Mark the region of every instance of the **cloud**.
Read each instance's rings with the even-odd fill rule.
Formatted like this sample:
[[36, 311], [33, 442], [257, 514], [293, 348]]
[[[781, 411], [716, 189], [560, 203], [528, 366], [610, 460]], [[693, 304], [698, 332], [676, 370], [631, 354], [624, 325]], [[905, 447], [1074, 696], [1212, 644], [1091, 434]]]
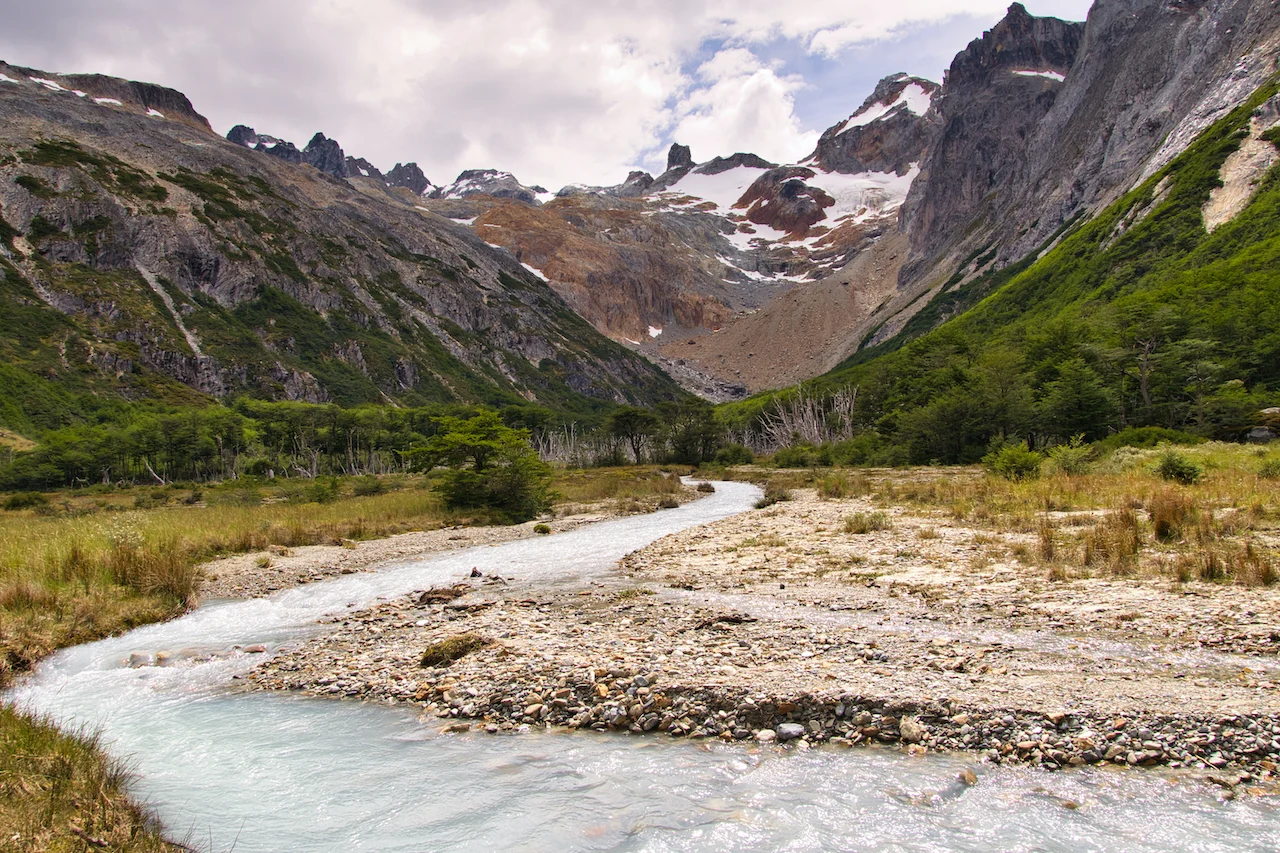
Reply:
[[[338, 140], [348, 152], [386, 168], [398, 161], [416, 160], [434, 181], [446, 182], [464, 168], [499, 167], [553, 188], [569, 182], [614, 183], [635, 166], [662, 167], [660, 153], [673, 138], [693, 146], [700, 160], [745, 149], [779, 161], [803, 156], [825, 125], [809, 127], [796, 116], [796, 99], [807, 84], [793, 69], [761, 59], [765, 44], [788, 40], [803, 53], [838, 62], [856, 47], [892, 38], [908, 27], [941, 26], [966, 13], [995, 23], [1008, 0], [900, 0], [892, 4], [837, 0], [784, 4], [771, 0], [649, 0], [645, 4], [619, 0], [492, 0], [480, 4], [450, 0], [223, 0], [215, 5], [189, 0], [48, 0], [10, 4], [0, 36], [0, 58], [52, 71], [93, 71], [155, 82], [183, 90], [221, 133], [240, 122], [303, 144], [317, 129]], [[1036, 6], [1084, 8], [1088, 0], [1044, 0]], [[978, 32], [956, 34], [957, 50]], [[858, 104], [867, 92], [848, 92], [848, 103]]]
[[775, 69], [763, 66], [752, 52], [744, 48], [731, 48], [718, 51], [697, 70], [699, 84], [691, 87], [675, 108], [676, 120], [671, 136], [692, 148], [697, 159], [746, 150], [775, 161], [792, 162], [810, 152], [816, 144], [818, 133], [802, 128], [796, 116], [793, 92], [806, 84], [797, 76], [780, 76]]

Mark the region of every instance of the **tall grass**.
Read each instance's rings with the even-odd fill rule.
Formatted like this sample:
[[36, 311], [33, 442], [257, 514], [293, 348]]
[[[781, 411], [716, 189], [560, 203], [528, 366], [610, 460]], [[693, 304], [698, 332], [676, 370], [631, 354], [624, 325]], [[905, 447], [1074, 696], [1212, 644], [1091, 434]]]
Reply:
[[23, 716], [10, 707], [0, 706], [0, 848], [4, 850], [83, 851], [97, 848], [145, 853], [183, 849], [164, 841], [155, 819], [128, 799], [126, 790], [129, 774], [122, 764], [105, 756], [95, 736], [63, 733], [50, 722]]

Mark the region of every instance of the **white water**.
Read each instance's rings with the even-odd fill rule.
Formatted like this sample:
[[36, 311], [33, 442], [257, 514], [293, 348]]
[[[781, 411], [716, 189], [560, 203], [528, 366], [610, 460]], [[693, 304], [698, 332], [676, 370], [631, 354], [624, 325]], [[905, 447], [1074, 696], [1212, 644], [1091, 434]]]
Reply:
[[593, 734], [437, 735], [405, 708], [232, 691], [227, 686], [262, 657], [235, 653], [208, 662], [133, 669], [123, 665], [131, 653], [186, 649], [224, 655], [236, 645], [275, 645], [307, 635], [319, 619], [375, 600], [458, 579], [474, 566], [510, 577], [551, 581], [605, 572], [620, 556], [668, 533], [745, 510], [758, 492], [749, 486], [719, 483], [716, 495], [678, 509], [591, 526], [570, 533], [462, 552], [279, 593], [270, 599], [209, 606], [176, 621], [61, 652], [9, 697], [69, 724], [101, 728], [114, 753], [130, 757], [139, 774], [137, 793], [155, 806], [172, 834], [210, 851], [488, 850], [787, 851], [1275, 851], [1280, 834], [1280, 812], [1262, 800], [1219, 803], [1207, 789], [1151, 773], [1067, 772], [978, 768], [980, 784], [967, 789], [953, 781], [967, 757], [910, 758], [889, 750], [797, 752]]

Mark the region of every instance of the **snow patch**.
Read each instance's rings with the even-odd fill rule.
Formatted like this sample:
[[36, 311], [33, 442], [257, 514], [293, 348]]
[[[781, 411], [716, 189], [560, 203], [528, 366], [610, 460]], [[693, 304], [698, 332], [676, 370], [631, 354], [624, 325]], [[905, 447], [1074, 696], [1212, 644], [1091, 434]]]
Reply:
[[815, 170], [815, 176], [805, 181], [809, 185], [823, 190], [836, 201], [835, 206], [825, 210], [827, 218], [823, 223], [835, 223], [850, 217], [859, 221], [888, 214], [902, 205], [913, 182], [920, 172], [918, 164], [913, 164], [906, 174], [872, 172], [853, 174]]
[[87, 97], [88, 93], [83, 91], [77, 90], [72, 90], [73, 94], [81, 98]]
[[123, 106], [123, 103], [116, 99], [103, 97], [105, 98], [93, 98], [94, 103], [101, 105]]
[[367, 177], [371, 176], [368, 170], [362, 167], [358, 167], [358, 170], [362, 176]]
[[15, 83], [19, 83], [20, 81], [9, 77], [0, 72], [0, 82]]
[[148, 109], [147, 114], [148, 116], [155, 117], [163, 119], [165, 116], [157, 110], [153, 109]]
[[1065, 75], [1051, 70], [1015, 70], [1011, 73], [1016, 76], [1029, 77], [1039, 77], [1059, 82], [1065, 82]]
[[841, 126], [835, 135], [839, 135], [850, 129], [870, 124], [883, 118], [903, 104], [909, 112], [919, 116], [927, 112], [932, 102], [932, 96], [921, 85], [913, 83], [904, 88], [897, 98], [890, 104], [875, 104], [852, 116]]
[[695, 172], [691, 172], [666, 190], [664, 195], [671, 194], [675, 196], [690, 196], [714, 203], [720, 209], [726, 212], [732, 208], [756, 179], [767, 170], [753, 167], [740, 166], [714, 175], [699, 174]]
[[651, 338], [656, 338], [663, 334], [663, 329], [658, 327], [648, 326], [648, 333]]
[[549, 282], [549, 279], [539, 270], [526, 263], [521, 263], [521, 266], [541, 280], [545, 282]]
[[[461, 225], [469, 226], [473, 225], [478, 217], [471, 217], [469, 218], [451, 218], [452, 221]], [[420, 209], [426, 210], [429, 208], [421, 208]]]
[[31, 77], [29, 79], [36, 83], [45, 87], [54, 92], [62, 92], [67, 90], [56, 82], [48, 79]]

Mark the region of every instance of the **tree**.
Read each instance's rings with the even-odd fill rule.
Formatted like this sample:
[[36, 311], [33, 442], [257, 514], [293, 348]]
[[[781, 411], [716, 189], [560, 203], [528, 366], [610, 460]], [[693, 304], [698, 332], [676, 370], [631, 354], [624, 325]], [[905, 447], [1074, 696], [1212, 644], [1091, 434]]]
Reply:
[[660, 421], [654, 414], [644, 409], [631, 406], [624, 406], [612, 411], [603, 425], [610, 436], [629, 442], [635, 463], [641, 462], [643, 446], [646, 439], [651, 438], [659, 429]]
[[437, 484], [437, 489], [449, 507], [458, 508], [488, 507], [497, 510], [513, 521], [523, 521], [535, 516], [550, 505], [550, 467], [540, 460], [531, 446], [529, 431], [507, 427], [495, 411], [483, 411], [474, 417], [466, 419], [448, 416], [435, 418], [440, 431], [421, 446], [406, 454], [417, 468], [428, 470], [442, 464], [450, 467]]
[[1101, 438], [1115, 413], [1115, 406], [1097, 373], [1082, 358], [1073, 358], [1060, 365], [1058, 379], [1046, 384], [1040, 406], [1042, 418], [1051, 432], [1063, 438], [1082, 433], [1088, 441]]

